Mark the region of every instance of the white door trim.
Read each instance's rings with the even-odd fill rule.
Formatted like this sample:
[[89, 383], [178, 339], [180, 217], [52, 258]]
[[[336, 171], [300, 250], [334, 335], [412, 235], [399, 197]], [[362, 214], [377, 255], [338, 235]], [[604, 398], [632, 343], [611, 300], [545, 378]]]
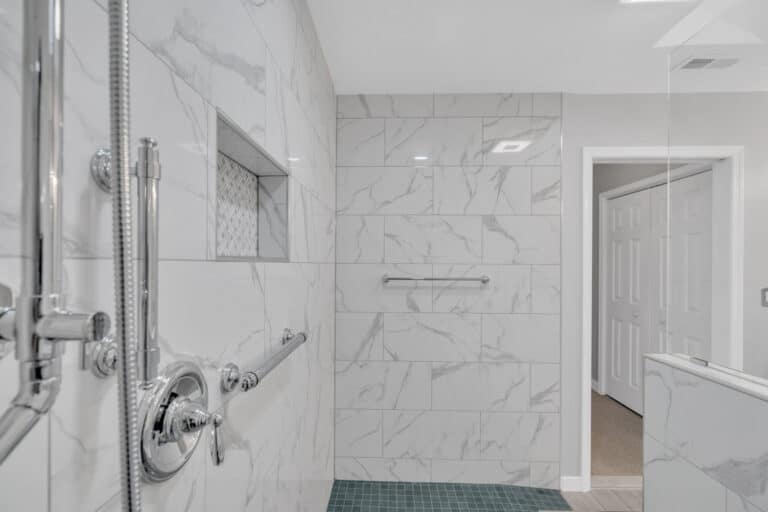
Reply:
[[[742, 339], [742, 327], [743, 295], [737, 292], [743, 285], [743, 198], [744, 146], [698, 146], [672, 147], [666, 146], [626, 147], [584, 147], [582, 163], [582, 260], [581, 276], [582, 292], [581, 307], [582, 321], [581, 343], [582, 347], [581, 376], [581, 411], [580, 474], [576, 476], [561, 476], [561, 488], [576, 491], [588, 491], [591, 487], [591, 404], [592, 372], [591, 368], [592, 348], [592, 272], [593, 168], [595, 163], [636, 162], [666, 162], [676, 160], [688, 161], [732, 159], [732, 170], [730, 183], [731, 215], [731, 245], [732, 249], [730, 270], [731, 284], [731, 319], [740, 319], [730, 323], [731, 339]], [[740, 365], [743, 361], [743, 355], [732, 353], [731, 358]]]

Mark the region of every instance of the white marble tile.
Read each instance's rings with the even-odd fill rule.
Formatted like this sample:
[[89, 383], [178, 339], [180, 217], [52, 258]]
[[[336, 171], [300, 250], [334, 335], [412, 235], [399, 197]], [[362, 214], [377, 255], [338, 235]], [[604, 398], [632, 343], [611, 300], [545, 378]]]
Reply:
[[335, 335], [334, 326], [334, 310], [331, 298], [334, 289], [333, 264], [264, 263], [265, 283], [265, 330], [269, 346], [274, 350], [280, 347], [280, 339], [285, 328], [307, 332], [311, 343], [306, 348], [324, 363], [324, 368], [330, 373], [333, 368], [333, 355], [332, 346]]
[[709, 477], [699, 469], [665, 448], [649, 435], [645, 435], [643, 439], [644, 461], [644, 509], [649, 511], [686, 510], [706, 512], [723, 512], [726, 508], [726, 488]]
[[557, 463], [553, 463], [535, 462], [530, 464], [531, 482], [532, 487], [552, 489], [560, 489], [560, 476], [561, 478], [560, 465]]
[[383, 360], [384, 315], [380, 313], [336, 313], [336, 361], [343, 361]]
[[433, 363], [431, 369], [432, 391], [432, 405], [433, 409], [484, 411], [490, 410], [501, 411], [528, 411], [530, 380], [529, 365], [513, 363], [488, 363], [452, 362], [450, 363]]
[[335, 415], [335, 452], [337, 457], [382, 457], [382, 413], [378, 410], [361, 410], [337, 409]]
[[[265, 345], [265, 277], [263, 264], [240, 262], [191, 262], [169, 261], [160, 263], [159, 308], [159, 337], [164, 350], [175, 358], [194, 359], [203, 366], [211, 364], [218, 368], [231, 361], [239, 362], [263, 354]], [[191, 321], [205, 318], [205, 322]]]
[[383, 411], [383, 452], [386, 457], [401, 458], [478, 459], [480, 451], [480, 413], [466, 412], [434, 411]]
[[339, 168], [337, 178], [337, 211], [340, 215], [373, 214], [393, 215], [400, 214], [432, 214], [433, 196], [433, 173], [430, 167], [372, 167], [370, 168]]
[[431, 482], [431, 461], [417, 458], [398, 459], [386, 458], [358, 458], [336, 457], [336, 478], [342, 480], [387, 481], [418, 482]]
[[439, 117], [472, 117], [495, 116], [529, 116], [533, 114], [534, 95], [529, 93], [515, 94], [441, 94], [435, 95], [435, 115]]
[[292, 262], [334, 263], [335, 257], [335, 225], [336, 215], [332, 208], [321, 201], [314, 192], [300, 183], [295, 178], [289, 178], [289, 184], [290, 250]]
[[174, 0], [162, 4], [141, 0], [132, 4], [131, 21], [132, 32], [154, 53], [161, 58], [184, 80], [191, 85], [257, 142], [263, 145], [265, 132], [266, 70], [266, 45], [242, 3], [229, 1], [224, 5], [213, 5], [203, 1], [185, 2]]
[[482, 455], [484, 459], [552, 462], [559, 460], [560, 432], [560, 415], [552, 414], [520, 413], [503, 413], [487, 412], [482, 415]]
[[483, 263], [531, 264], [556, 264], [560, 262], [560, 219], [556, 217], [530, 216], [483, 216]]
[[560, 314], [561, 290], [560, 265], [533, 265], [531, 275], [532, 285], [532, 312], [546, 314]]
[[768, 508], [768, 492], [766, 474], [761, 468], [768, 450], [758, 425], [768, 425], [768, 409], [764, 401], [720, 384], [648, 359], [645, 368], [645, 404], [644, 429], [647, 439], [650, 435], [668, 451], [696, 466], [703, 474], [763, 509]]
[[390, 263], [480, 263], [481, 255], [481, 218], [477, 216], [387, 216], [385, 222], [385, 262]]
[[[140, 44], [132, 40], [131, 48], [132, 68], [132, 138], [151, 137], [158, 141], [162, 168], [160, 187], [160, 258], [189, 259], [204, 259], [206, 251], [206, 211], [207, 151], [207, 108], [204, 100]], [[111, 198], [97, 187], [87, 172], [74, 171], [88, 168], [90, 159], [95, 150], [109, 145], [107, 87], [107, 49], [102, 45], [92, 45], [93, 27], [99, 27], [106, 39], [106, 14], [93, 3], [74, 6], [77, 11], [68, 13], [73, 22], [69, 25], [65, 81], [65, 117], [68, 121], [64, 136], [67, 180], [63, 188], [63, 210], [65, 234], [65, 253], [70, 256], [111, 257], [112, 248]], [[148, 95], [145, 85], [153, 82], [152, 93]]]
[[397, 95], [338, 95], [337, 111], [339, 119], [352, 118], [381, 118], [432, 117], [434, 113], [434, 97], [430, 95], [421, 95], [399, 94]]
[[258, 256], [263, 259], [274, 259], [287, 260], [289, 256], [289, 224], [288, 197], [289, 181], [287, 177], [281, 176], [263, 176], [258, 179], [259, 190], [258, 205]]
[[427, 312], [432, 311], [432, 287], [430, 283], [420, 282], [392, 282], [385, 284], [382, 279], [384, 275], [407, 277], [429, 277], [432, 273], [432, 266], [422, 264], [379, 265], [371, 264], [338, 264], [336, 275], [336, 306], [338, 312]]
[[385, 161], [385, 121], [381, 119], [348, 119], [338, 121], [337, 142], [337, 162], [339, 166], [354, 166], [359, 165], [370, 166], [383, 165]]
[[362, 361], [364, 362], [336, 362], [336, 405], [341, 408], [360, 409], [425, 409], [429, 407], [430, 395], [430, 368], [428, 363]]
[[530, 467], [527, 462], [507, 461], [454, 460], [432, 460], [432, 481], [437, 482], [466, 483], [475, 484], [495, 484], [525, 486], [530, 485]]
[[560, 356], [560, 323], [558, 317], [550, 315], [534, 315], [514, 314], [512, 315], [487, 315], [483, 316], [482, 335], [482, 359], [490, 361], [527, 362], [539, 362], [552, 363], [559, 362]]
[[[484, 164], [489, 165], [541, 165], [548, 166], [560, 164], [561, 152], [561, 123], [559, 118], [551, 117], [485, 117], [483, 121], [483, 144]], [[529, 146], [518, 152], [494, 152], [494, 148], [502, 141], [530, 142]]]
[[412, 165], [415, 158], [425, 157], [424, 163], [431, 165], [453, 165], [478, 164], [482, 162], [482, 123], [480, 118], [448, 119], [424, 118], [420, 119], [386, 119], [386, 165]]
[[533, 167], [531, 170], [531, 213], [534, 215], [560, 215], [561, 211], [561, 170], [559, 166], [552, 166], [550, 167]]
[[384, 263], [384, 230], [385, 216], [337, 216], [337, 226], [336, 253], [338, 263]]
[[3, 113], [3, 120], [0, 124], [0, 182], [3, 183], [4, 198], [0, 205], [0, 256], [17, 256], [21, 254], [21, 236], [19, 231], [21, 211], [21, 117], [22, 87], [21, 83], [22, 41], [22, 1], [3, 1], [3, 8], [0, 12], [0, 26], [4, 27], [0, 33], [0, 48], [4, 48], [0, 56], [0, 109]]
[[478, 361], [480, 356], [481, 320], [480, 315], [466, 314], [388, 314], [384, 315], [384, 357], [388, 359], [407, 361]]
[[485, 275], [491, 280], [487, 283], [444, 281], [434, 283], [434, 296], [433, 300], [435, 312], [469, 313], [530, 313], [530, 268], [526, 266], [498, 265], [434, 265], [434, 277], [477, 277]]
[[439, 167], [434, 170], [435, 200], [435, 213], [442, 214], [469, 215], [475, 214], [526, 215], [531, 213], [531, 168], [504, 166], [502, 167]]
[[748, 502], [746, 499], [729, 490], [727, 492], [727, 503], [726, 512], [763, 512], [762, 510]]
[[531, 387], [530, 410], [542, 412], [556, 412], [560, 410], [560, 394], [561, 370], [559, 364], [547, 364], [533, 363], [531, 367], [530, 383]]

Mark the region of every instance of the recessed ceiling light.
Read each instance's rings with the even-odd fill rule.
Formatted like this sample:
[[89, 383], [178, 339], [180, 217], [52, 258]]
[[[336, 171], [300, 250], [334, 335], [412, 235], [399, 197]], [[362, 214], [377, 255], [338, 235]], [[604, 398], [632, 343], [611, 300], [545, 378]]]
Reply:
[[533, 141], [519, 140], [502, 140], [495, 145], [492, 150], [493, 153], [514, 153], [521, 152], [531, 145]]
[[300, 160], [300, 158], [296, 157], [288, 157], [287, 161], [288, 160], [290, 162], [299, 162]]
[[416, 161], [425, 161], [429, 160], [429, 157], [427, 156], [415, 156], [412, 158]]

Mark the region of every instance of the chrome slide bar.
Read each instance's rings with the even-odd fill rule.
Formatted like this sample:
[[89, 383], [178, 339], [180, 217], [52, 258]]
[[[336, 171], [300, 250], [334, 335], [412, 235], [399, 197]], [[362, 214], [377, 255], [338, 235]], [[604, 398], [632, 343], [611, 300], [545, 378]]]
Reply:
[[2, 294], [3, 303], [0, 307], [0, 342], [15, 341], [15, 355], [19, 365], [19, 389], [11, 405], [0, 418], [0, 464], [4, 461], [54, 403], [61, 387], [61, 342], [71, 340], [86, 342], [98, 341], [109, 333], [111, 319], [104, 313], [75, 314], [68, 311], [62, 293], [63, 259], [62, 240], [63, 80], [64, 17], [62, 0], [31, 0], [24, 2], [24, 22], [22, 80], [22, 217], [21, 228], [22, 250], [21, 289], [14, 308], [9, 304], [7, 287]]
[[255, 370], [248, 371], [241, 373], [240, 368], [235, 364], [229, 363], [222, 369], [221, 376], [221, 390], [224, 392], [229, 392], [239, 385], [242, 391], [248, 391], [254, 388], [272, 371], [295, 350], [307, 341], [308, 338], [305, 332], [293, 333], [290, 329], [285, 329], [282, 338], [282, 347], [263, 362], [257, 366]]
[[160, 356], [158, 337], [158, 293], [159, 277], [158, 273], [159, 243], [159, 185], [161, 169], [157, 142], [151, 138], [141, 138], [139, 148], [136, 169], [138, 197], [137, 213], [138, 235], [138, 282], [139, 286], [138, 297], [138, 351], [139, 379], [144, 388], [151, 386], [158, 375]]
[[490, 281], [490, 277], [486, 275], [481, 275], [477, 277], [406, 277], [390, 276], [385, 274], [382, 278], [383, 283], [386, 284], [393, 281], [445, 281], [468, 282], [480, 282], [484, 284], [488, 283]]

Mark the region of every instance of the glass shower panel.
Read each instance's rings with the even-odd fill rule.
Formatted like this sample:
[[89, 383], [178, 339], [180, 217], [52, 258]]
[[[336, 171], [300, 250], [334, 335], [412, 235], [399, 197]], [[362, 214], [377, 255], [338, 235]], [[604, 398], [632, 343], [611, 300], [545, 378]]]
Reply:
[[661, 40], [660, 45], [669, 48], [669, 153], [666, 216], [665, 293], [665, 341], [667, 351], [686, 355], [768, 379], [768, 264], [768, 103], [768, 4], [763, 0], [733, 0], [717, 4], [703, 2]]

